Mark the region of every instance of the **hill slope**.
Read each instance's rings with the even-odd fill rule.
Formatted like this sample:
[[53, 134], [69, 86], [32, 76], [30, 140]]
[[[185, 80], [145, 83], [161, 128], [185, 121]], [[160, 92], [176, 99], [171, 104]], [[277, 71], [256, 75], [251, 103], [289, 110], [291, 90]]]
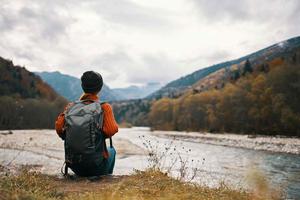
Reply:
[[276, 57], [284, 56], [288, 52], [300, 46], [300, 37], [296, 37], [285, 41], [283, 41], [253, 53], [237, 59], [221, 63], [204, 68], [182, 77], [169, 83], [165, 86], [156, 92], [150, 95], [146, 98], [153, 99], [158, 99], [164, 97], [177, 97], [184, 93], [186, 89], [192, 86], [197, 82], [209, 75], [219, 70], [235, 65], [241, 64], [247, 60], [251, 60], [254, 64], [258, 64], [255, 62], [263, 62], [265, 59], [270, 60]]
[[0, 114], [0, 129], [16, 129], [39, 128], [54, 128], [54, 121], [58, 113], [62, 111], [64, 106], [67, 102], [64, 98], [60, 96], [48, 85], [42, 81], [40, 77], [20, 66], [14, 66], [12, 62], [0, 57]]
[[[57, 71], [55, 72], [34, 72], [38, 75], [46, 82], [53, 87], [56, 91], [58, 93], [63, 96], [70, 101], [74, 101], [78, 99], [81, 95], [83, 92], [81, 87], [81, 83], [80, 79], [77, 78], [69, 75], [63, 74]], [[110, 101], [119, 100], [119, 98], [117, 94], [106, 85], [104, 84], [100, 94], [101, 96], [101, 100], [104, 101]]]
[[[224, 78], [224, 70], [214, 76], [201, 81], [202, 88], [190, 90], [185, 93], [177, 99], [164, 98], [157, 101], [152, 105], [151, 110], [148, 116], [148, 120], [154, 129], [199, 131], [222, 132], [266, 134], [269, 135], [289, 135], [300, 136], [300, 108], [299, 104], [300, 96], [300, 47], [292, 52], [265, 62], [258, 65], [254, 64], [245, 63], [243, 68], [229, 69], [233, 75], [238, 74], [237, 77], [228, 76], [228, 79]], [[252, 66], [250, 71], [243, 73], [247, 65]], [[222, 83], [219, 88], [218, 83]]]

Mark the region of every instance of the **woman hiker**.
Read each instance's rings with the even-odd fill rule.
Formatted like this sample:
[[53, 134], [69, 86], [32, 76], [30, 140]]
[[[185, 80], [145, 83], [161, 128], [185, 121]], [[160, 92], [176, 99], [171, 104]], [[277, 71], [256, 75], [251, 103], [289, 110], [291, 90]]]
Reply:
[[[68, 174], [68, 168], [71, 168], [74, 173], [79, 176], [84, 176], [88, 177], [112, 174], [114, 168], [116, 152], [112, 145], [111, 137], [118, 132], [118, 126], [115, 120], [111, 105], [107, 103], [100, 103], [97, 94], [100, 92], [103, 85], [103, 79], [99, 73], [92, 71], [86, 71], [81, 78], [81, 84], [84, 94], [80, 97], [79, 101], [73, 102], [68, 104], [65, 109], [58, 117], [55, 123], [55, 128], [58, 136], [64, 140], [65, 152], [65, 174]], [[110, 147], [106, 148], [105, 138], [110, 138]]]

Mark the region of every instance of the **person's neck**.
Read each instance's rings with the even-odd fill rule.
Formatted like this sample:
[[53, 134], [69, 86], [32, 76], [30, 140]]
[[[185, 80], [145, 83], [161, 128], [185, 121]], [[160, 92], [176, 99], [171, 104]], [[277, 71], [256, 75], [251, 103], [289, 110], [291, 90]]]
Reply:
[[80, 96], [80, 100], [84, 100], [88, 99], [96, 101], [100, 99], [99, 98], [97, 94], [98, 93], [83, 93], [81, 97]]

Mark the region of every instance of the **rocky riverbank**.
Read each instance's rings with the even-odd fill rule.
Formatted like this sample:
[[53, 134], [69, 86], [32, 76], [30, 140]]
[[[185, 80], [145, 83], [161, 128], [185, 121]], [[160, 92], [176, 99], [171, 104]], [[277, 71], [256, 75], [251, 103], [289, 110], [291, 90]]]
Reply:
[[[21, 166], [27, 166], [29, 165], [36, 170], [46, 174], [57, 174], [59, 173], [64, 161], [64, 151], [63, 142], [57, 135], [54, 130], [14, 130], [10, 131], [0, 131], [0, 165], [9, 166], [10, 169], [16, 169]], [[144, 150], [130, 142], [130, 141], [123, 138], [119, 138], [117, 134], [113, 139], [114, 146], [117, 150], [117, 157], [118, 167], [116, 171], [117, 174], [126, 174], [130, 173], [135, 165], [129, 165], [132, 163], [132, 159], [135, 159], [145, 155]]]
[[218, 134], [220, 133], [215, 134], [202, 132], [187, 132], [165, 131], [153, 131], [152, 134], [158, 137], [165, 137], [172, 138], [180, 140], [192, 142], [209, 144], [226, 146], [233, 147], [243, 148], [257, 150], [262, 150], [274, 152], [296, 154], [300, 155], [300, 138], [290, 138], [279, 136], [276, 137], [272, 136], [259, 136], [247, 135], [227, 134], [229, 133], [223, 134]]

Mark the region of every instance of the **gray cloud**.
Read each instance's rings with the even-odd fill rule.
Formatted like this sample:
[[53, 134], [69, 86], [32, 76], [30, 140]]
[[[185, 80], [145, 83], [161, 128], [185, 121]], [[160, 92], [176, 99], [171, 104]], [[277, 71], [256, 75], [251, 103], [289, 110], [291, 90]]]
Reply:
[[199, 10], [200, 13], [205, 16], [207, 20], [211, 21], [236, 20], [243, 20], [247, 19], [251, 17], [251, 12], [249, 8], [249, 5], [247, 1], [221, 0], [223, 1], [215, 0], [193, 0], [194, 3]]
[[169, 59], [166, 55], [161, 54], [155, 55], [149, 54], [141, 55], [142, 59], [137, 61], [125, 52], [126, 51], [117, 50], [112, 53], [106, 53], [98, 56], [92, 63], [91, 67], [93, 67], [101, 73], [102, 72], [106, 74], [106, 80], [109, 81], [123, 79], [133, 84], [144, 84], [148, 82], [165, 82], [166, 79], [169, 80], [175, 77], [179, 72], [172, 69], [176, 68], [177, 64]]
[[185, 60], [181, 60], [180, 62], [187, 63], [195, 63], [200, 61], [201, 60], [206, 60], [210, 62], [214, 62], [218, 61], [219, 62], [224, 61], [230, 59], [231, 55], [230, 51], [221, 50], [217, 50], [207, 55], [200, 55], [190, 59]]
[[[51, 39], [49, 40], [55, 39], [61, 35], [65, 33], [65, 31], [72, 22], [73, 21], [71, 17], [61, 15], [58, 11], [58, 8], [52, 4], [34, 4], [35, 2], [33, 0], [33, 6], [29, 3], [24, 2], [19, 10], [11, 9], [7, 9], [8, 6], [4, 4], [0, 5], [1, 15], [1, 21], [0, 26], [2, 30], [11, 31], [21, 27], [25, 32], [27, 31], [31, 33], [35, 34], [35, 36], [40, 37], [44, 39]], [[36, 38], [33, 39], [36, 40]]]
[[167, 81], [165, 80], [170, 80], [179, 75], [177, 74], [183, 73], [181, 72], [185, 70], [179, 69], [179, 63], [175, 62], [174, 60], [169, 58], [166, 54], [162, 53], [159, 53], [155, 54], [147, 54], [143, 55], [142, 59], [145, 65], [144, 70], [140, 69], [140, 73], [135, 74], [131, 74], [131, 79], [135, 80], [135, 81], [140, 83], [151, 82], [159, 82], [164, 83]]
[[117, 50], [118, 51], [107, 53], [106, 53], [99, 55], [91, 62], [91, 66], [101, 73], [104, 72], [106, 75], [106, 79], [109, 80], [116, 80], [124, 78], [127, 79], [128, 70], [132, 71], [136, 66], [136, 64], [130, 57], [127, 53], [123, 51]]
[[[165, 16], [167, 16], [168, 12], [165, 12], [164, 15], [160, 15], [159, 11], [157, 10], [146, 8], [130, 1], [126, 0], [102, 0], [98, 1], [94, 0], [89, 1], [84, 3], [86, 4], [96, 11], [96, 13], [103, 17], [104, 19], [114, 23], [121, 24], [128, 26], [131, 26], [139, 28], [143, 27], [148, 28], [163, 28], [163, 29], [172, 27], [174, 22], [167, 20]], [[154, 14], [157, 13], [158, 15]]]
[[296, 1], [293, 7], [294, 7], [292, 11], [290, 13], [288, 17], [289, 21], [289, 23], [288, 27], [287, 27], [292, 34], [296, 36], [297, 35], [299, 34], [300, 15], [300, 1]]
[[220, 51], [216, 51], [212, 54], [206, 57], [206, 59], [207, 59], [211, 62], [213, 62], [217, 60], [221, 61], [224, 60], [224, 61], [230, 58], [231, 53], [229, 51], [221, 50]]
[[13, 29], [15, 25], [17, 22], [16, 17], [11, 13], [9, 13], [9, 11], [0, 6], [0, 28], [2, 32], [8, 31]]
[[123, 80], [132, 84], [144, 84], [150, 82], [161, 82], [163, 83], [177, 76], [178, 76], [178, 70], [174, 70], [174, 68], [178, 67], [178, 64], [171, 60], [165, 55], [163, 53], [159, 54], [146, 54], [142, 55], [140, 60], [136, 60], [124, 50], [119, 49], [113, 52], [101, 54], [96, 57], [91, 63], [89, 67], [91, 69], [93, 69], [105, 74], [106, 75], [104, 80], [112, 82], [114, 81]]
[[19, 12], [19, 17], [23, 20], [19, 20], [20, 24], [27, 25], [31, 28], [36, 29], [40, 32], [41, 36], [42, 37], [46, 39], [55, 39], [60, 36], [60, 35], [65, 33], [66, 28], [67, 28], [71, 21], [72, 20], [68, 19], [62, 17], [54, 10], [47, 9], [43, 7], [42, 8], [38, 10], [34, 10], [27, 6], [22, 8]]
[[207, 21], [212, 22], [218, 22], [227, 21], [231, 23], [235, 22], [244, 21], [255, 21], [259, 23], [267, 23], [271, 21], [277, 21], [285, 20], [286, 23], [296, 25], [297, 22], [299, 22], [300, 14], [299, 10], [300, 8], [300, 1], [296, 0], [285, 1], [285, 0], [262, 1], [258, 0], [240, 0], [242, 1], [224, 0], [221, 1], [217, 0], [192, 0], [193, 3], [201, 16], [202, 17], [204, 16]]
[[44, 70], [51, 71], [58, 70], [78, 77], [86, 70], [96, 70], [103, 74], [105, 80], [111, 87], [120, 87], [130, 84], [141, 84], [154, 81], [167, 82], [206, 66], [230, 59], [239, 57], [279, 41], [299, 34], [300, 14], [300, 1], [294, 0], [285, 1], [281, 0], [268, 1], [250, 0], [239, 1], [227, 0], [220, 1], [214, 0], [180, 0], [176, 1], [168, 0], [158, 3], [153, 1], [119, 0], [87, 0], [83, 1], [67, 0], [63, 1], [59, 0], [44, 1], [38, 0], [2, 0], [0, 7], [0, 56], [14, 60], [16, 64], [25, 65], [29, 70], [40, 71]]

